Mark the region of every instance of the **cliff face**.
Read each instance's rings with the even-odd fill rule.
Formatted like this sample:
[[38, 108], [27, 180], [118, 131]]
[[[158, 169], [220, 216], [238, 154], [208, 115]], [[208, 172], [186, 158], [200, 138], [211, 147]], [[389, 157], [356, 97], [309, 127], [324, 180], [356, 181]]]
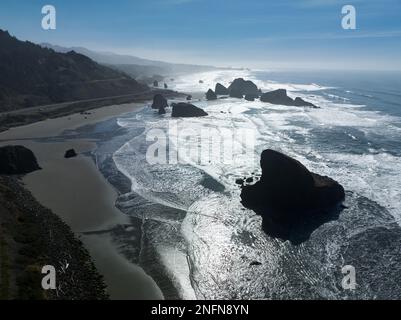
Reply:
[[94, 62], [90, 58], [72, 51], [65, 53], [59, 53], [27, 41], [21, 41], [12, 36], [6, 31], [0, 30], [0, 112], [38, 105], [48, 104], [78, 100], [98, 98], [143, 92], [147, 90], [147, 86], [139, 83], [125, 74]]
[[[18, 180], [12, 177], [0, 176], [0, 300], [17, 299], [29, 300], [56, 299], [68, 300], [103, 299], [108, 299], [102, 277], [96, 271], [88, 253], [81, 242], [75, 238], [69, 227], [48, 209], [40, 205], [27, 190], [23, 188]], [[41, 286], [42, 277], [41, 270], [44, 265], [51, 265], [55, 267], [57, 274], [56, 283], [58, 290], [43, 290]]]

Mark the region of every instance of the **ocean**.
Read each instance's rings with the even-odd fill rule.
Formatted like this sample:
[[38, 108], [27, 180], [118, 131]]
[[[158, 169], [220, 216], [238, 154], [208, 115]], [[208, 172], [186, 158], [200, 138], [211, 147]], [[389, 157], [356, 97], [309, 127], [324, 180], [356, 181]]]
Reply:
[[[116, 205], [124, 212], [140, 222], [140, 248], [136, 248], [138, 263], [155, 279], [167, 298], [172, 285], [179, 298], [220, 299], [388, 299], [401, 298], [401, 72], [280, 72], [227, 70], [188, 75], [166, 80], [169, 88], [194, 95], [192, 103], [208, 112], [209, 116], [200, 118], [171, 119], [170, 107], [165, 115], [159, 115], [146, 105], [141, 111], [117, 118], [119, 135], [99, 147], [94, 155], [105, 175], [121, 189], [121, 184], [106, 160], [111, 151], [113, 164], [131, 183], [122, 190]], [[336, 220], [329, 221], [314, 231], [308, 239], [297, 244], [269, 237], [261, 229], [261, 218], [240, 204], [240, 189], [234, 180], [260, 173], [259, 161], [261, 152], [268, 148], [282, 152], [300, 161], [313, 172], [331, 177], [343, 185], [347, 194], [345, 208]], [[292, 98], [298, 96], [317, 105], [318, 109], [272, 105], [257, 100], [252, 102], [233, 98], [205, 101], [202, 94], [219, 82], [226, 86], [237, 77], [253, 80], [264, 92], [284, 87]], [[202, 136], [205, 132], [218, 139], [223, 137], [230, 142], [231, 149], [212, 144], [207, 146], [207, 154], [201, 152], [205, 142]], [[357, 287], [353, 290], [343, 288], [344, 266], [352, 266], [355, 270]], [[157, 142], [166, 145], [165, 154], [158, 152], [160, 163], [149, 163], [149, 148]], [[231, 157], [226, 157], [225, 150], [231, 150]], [[238, 132], [249, 133], [246, 138]], [[182, 134], [183, 130], [189, 130], [190, 134]]]

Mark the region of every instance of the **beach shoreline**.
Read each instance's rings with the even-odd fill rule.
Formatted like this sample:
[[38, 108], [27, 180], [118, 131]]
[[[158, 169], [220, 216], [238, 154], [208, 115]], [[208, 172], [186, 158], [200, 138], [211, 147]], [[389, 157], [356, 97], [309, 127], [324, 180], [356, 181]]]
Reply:
[[145, 92], [125, 95], [75, 101], [65, 102], [55, 104], [39, 106], [8, 111], [4, 112], [0, 112], [0, 132], [5, 131], [11, 128], [24, 126], [51, 119], [59, 118], [79, 113], [84, 114], [88, 114], [91, 110], [102, 109], [104, 107], [122, 105], [139, 102], [145, 102], [153, 98], [154, 95], [160, 93], [167, 97], [183, 96], [185, 95], [171, 90], [153, 89]]
[[[93, 160], [90, 154], [97, 146], [95, 139], [88, 138], [76, 139], [70, 139], [62, 133], [66, 131], [72, 131], [85, 126], [92, 126], [125, 114], [137, 111], [146, 106], [147, 102], [137, 102], [128, 104], [116, 105], [94, 109], [85, 114], [78, 113], [53, 119], [49, 119], [24, 126], [13, 128], [0, 133], [0, 146], [12, 144], [25, 146], [34, 152], [42, 169], [27, 175], [22, 180], [25, 186], [42, 205], [50, 209], [62, 219], [73, 231], [89, 252], [99, 273], [103, 275], [107, 287], [107, 291], [111, 299], [164, 299], [163, 294], [152, 278], [140, 267], [130, 262], [121, 253], [112, 233], [106, 231], [120, 229], [128, 234], [133, 227], [134, 222], [114, 206], [118, 195], [118, 190], [108, 182]], [[77, 158], [64, 159], [64, 152], [72, 147], [78, 154]]]

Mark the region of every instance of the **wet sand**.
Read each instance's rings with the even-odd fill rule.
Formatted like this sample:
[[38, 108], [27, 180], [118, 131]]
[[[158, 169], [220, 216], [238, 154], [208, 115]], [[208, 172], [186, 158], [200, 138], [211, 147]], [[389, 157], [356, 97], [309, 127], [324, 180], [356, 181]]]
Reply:
[[[23, 179], [27, 188], [40, 203], [49, 208], [63, 219], [83, 242], [90, 253], [98, 270], [104, 277], [111, 299], [162, 299], [163, 295], [153, 280], [139, 267], [129, 262], [118, 250], [118, 246], [107, 233], [85, 235], [81, 233], [86, 232], [106, 230], [118, 226], [131, 224], [128, 217], [119, 211], [114, 205], [118, 195], [117, 191], [112, 187], [98, 170], [94, 161], [90, 157], [83, 154], [96, 148], [96, 142], [89, 139], [71, 140], [64, 137], [59, 140], [53, 138], [61, 137], [64, 130], [77, 128], [109, 119], [119, 115], [137, 110], [147, 103], [132, 103], [124, 105], [112, 106], [91, 110], [89, 115], [76, 114], [60, 118], [51, 119], [25, 126], [13, 128], [0, 134], [0, 145], [16, 144], [25, 146], [34, 152], [42, 169], [27, 175]], [[77, 158], [64, 159], [65, 150], [74, 148], [78, 154]]]

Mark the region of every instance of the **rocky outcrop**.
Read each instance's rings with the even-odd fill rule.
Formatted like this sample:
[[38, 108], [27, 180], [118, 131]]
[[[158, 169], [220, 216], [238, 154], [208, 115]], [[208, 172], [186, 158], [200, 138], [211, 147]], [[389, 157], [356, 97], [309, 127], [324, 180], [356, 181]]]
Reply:
[[64, 157], [65, 158], [72, 158], [77, 156], [77, 154], [75, 150], [74, 149], [70, 149], [66, 151]]
[[318, 107], [311, 103], [306, 101], [299, 97], [296, 97], [294, 101], [295, 106], [303, 106], [307, 107], [318, 108]]
[[287, 93], [285, 89], [280, 89], [268, 92], [267, 92], [261, 95], [260, 100], [263, 102], [267, 102], [273, 104], [289, 105], [293, 105], [294, 104], [294, 100], [287, 96]]
[[344, 188], [338, 183], [329, 177], [323, 176], [310, 172], [306, 167], [296, 160], [274, 150], [263, 150], [260, 163], [262, 170], [261, 180], [253, 185], [246, 185], [242, 187], [241, 198], [244, 206], [253, 210], [263, 218], [263, 229], [270, 235], [286, 238], [290, 236], [293, 231], [299, 227], [309, 223], [315, 223], [314, 219], [320, 219], [326, 215], [328, 211], [334, 208], [344, 200], [345, 196]]
[[168, 86], [165, 82], [164, 85], [164, 89], [168, 89]]
[[196, 117], [207, 116], [208, 114], [203, 110], [191, 104], [187, 103], [173, 103], [172, 106], [172, 117]]
[[243, 97], [243, 95], [240, 90], [230, 90], [229, 96], [235, 98], [237, 98], [242, 99]]
[[186, 98], [187, 102], [188, 101], [192, 100], [192, 95], [188, 95]]
[[159, 85], [158, 81], [156, 79], [153, 83], [154, 88], [155, 87], [158, 87]]
[[244, 100], [251, 101], [255, 101], [256, 98], [258, 98], [258, 96], [251, 94], [246, 94], [244, 98], [246, 99]]
[[243, 78], [236, 78], [231, 84], [228, 88], [229, 93], [230, 91], [230, 97], [232, 92], [236, 95], [245, 95], [249, 94], [257, 96], [259, 96], [259, 92], [258, 88], [253, 82], [248, 80], [244, 80]]
[[215, 87], [215, 91], [216, 95], [229, 95], [229, 91], [226, 87], [219, 83], [217, 83]]
[[41, 169], [38, 164], [35, 156], [32, 151], [23, 146], [6, 146], [4, 147], [0, 147], [0, 174], [12, 175], [15, 174], [25, 174]]
[[206, 99], [209, 100], [216, 100], [217, 98], [217, 96], [213, 90], [209, 89], [206, 94]]
[[166, 99], [160, 94], [156, 94], [153, 99], [153, 102], [151, 106], [152, 109], [157, 109], [164, 108], [168, 107], [168, 103]]
[[267, 102], [273, 104], [289, 106], [305, 106], [310, 107], [317, 108], [316, 106], [311, 103], [307, 102], [302, 99], [298, 97], [295, 100], [290, 97], [287, 95], [287, 91], [284, 89], [279, 89], [269, 92], [267, 92], [261, 95], [260, 100], [263, 102]]

